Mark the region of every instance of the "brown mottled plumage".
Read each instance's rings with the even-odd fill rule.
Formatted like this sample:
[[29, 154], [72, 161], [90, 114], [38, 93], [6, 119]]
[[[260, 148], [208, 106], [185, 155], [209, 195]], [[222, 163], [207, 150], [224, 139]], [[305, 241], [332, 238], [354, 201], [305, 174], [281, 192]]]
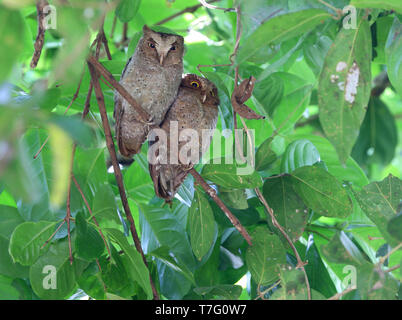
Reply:
[[[172, 126], [177, 125], [178, 131], [178, 138], [182, 135], [186, 136], [184, 130], [189, 129], [194, 129], [198, 134], [198, 158], [200, 159], [209, 146], [213, 131], [216, 126], [218, 115], [218, 107], [219, 101], [217, 89], [213, 83], [206, 79], [193, 74], [184, 75], [175, 101], [169, 110], [160, 128], [165, 131], [167, 135], [167, 144], [164, 146], [167, 150], [167, 163], [164, 165], [157, 150], [155, 153], [156, 157], [154, 162], [149, 164], [150, 175], [153, 181], [156, 195], [170, 202], [187, 175], [189, 170], [195, 164], [190, 158], [187, 164], [180, 161], [180, 150], [185, 145], [189, 146], [190, 137], [183, 141], [178, 140], [177, 156], [178, 164], [172, 164], [172, 157], [174, 157], [170, 142], [174, 138], [169, 135]], [[202, 146], [203, 134], [202, 129], [210, 133], [206, 135], [206, 140]], [[150, 142], [150, 147], [154, 144]], [[155, 144], [159, 141], [156, 139]]]
[[[156, 32], [144, 25], [143, 32], [143, 36], [139, 41], [135, 51], [123, 71], [120, 82], [139, 104], [146, 111], [152, 116], [152, 123], [159, 125], [164, 118], [166, 113], [176, 96], [181, 80], [183, 69], [183, 63], [184, 41], [182, 36]], [[114, 117], [116, 121], [116, 138], [119, 150], [123, 156], [128, 157], [140, 152], [142, 144], [146, 140], [149, 129], [148, 125], [140, 121], [137, 113], [131, 105], [116, 92], [115, 99]]]

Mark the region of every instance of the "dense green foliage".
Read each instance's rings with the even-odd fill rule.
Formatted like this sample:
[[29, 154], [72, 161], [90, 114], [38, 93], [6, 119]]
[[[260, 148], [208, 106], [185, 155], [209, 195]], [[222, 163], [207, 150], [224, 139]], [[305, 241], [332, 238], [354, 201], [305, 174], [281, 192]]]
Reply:
[[[35, 0], [0, 1], [0, 299], [77, 299], [87, 295], [96, 299], [152, 299], [151, 276], [161, 297], [168, 299], [306, 299], [308, 290], [302, 270], [298, 268], [295, 253], [256, 194], [259, 189], [303, 261], [313, 299], [327, 299], [355, 284], [343, 299], [401, 299], [402, 225], [402, 9], [400, 0], [326, 0], [222, 0], [212, 4], [227, 8], [240, 6], [242, 32], [239, 49], [233, 58], [234, 66], [202, 67], [202, 73], [217, 85], [221, 102], [215, 139], [224, 142], [231, 140], [218, 135], [222, 130], [234, 128], [231, 100], [236, 66], [241, 80], [254, 76], [257, 80], [252, 97], [245, 103], [266, 119], [244, 120], [248, 128], [254, 130], [255, 149], [246, 156], [255, 158], [255, 169], [245, 175], [237, 174], [244, 164], [198, 164], [196, 168], [248, 231], [254, 244], [250, 247], [212, 199], [188, 176], [170, 207], [156, 197], [148, 171], [146, 144], [132, 164], [122, 169], [128, 200], [148, 264], [148, 269], [134, 245], [110, 162], [95, 92], [90, 98], [90, 112], [83, 122], [80, 118], [91, 84], [85, 57], [96, 50], [90, 46], [95, 39], [104, 15], [104, 28], [113, 60], [108, 60], [103, 46], [100, 51], [100, 61], [118, 79], [140, 36], [143, 24], [151, 26], [185, 8], [199, 4], [197, 0], [90, 0], [48, 1], [56, 8], [55, 28], [46, 29], [43, 48], [37, 68], [30, 68], [37, 31]], [[236, 42], [236, 12], [201, 8], [180, 15], [161, 25], [185, 37], [184, 72], [200, 74], [196, 65], [229, 64]], [[113, 125], [113, 89], [103, 80], [102, 87], [110, 121]], [[72, 217], [70, 239], [65, 218], [69, 207]], [[352, 11], [341, 13], [348, 4], [354, 5], [356, 16], [349, 19]], [[224, 148], [217, 155], [214, 149], [213, 158], [227, 157]], [[48, 136], [50, 140], [34, 160], [35, 155]], [[72, 101], [82, 76], [79, 94]], [[73, 141], [77, 146], [72, 163]], [[339, 17], [332, 6], [340, 9]], [[238, 117], [239, 129], [244, 126]]]

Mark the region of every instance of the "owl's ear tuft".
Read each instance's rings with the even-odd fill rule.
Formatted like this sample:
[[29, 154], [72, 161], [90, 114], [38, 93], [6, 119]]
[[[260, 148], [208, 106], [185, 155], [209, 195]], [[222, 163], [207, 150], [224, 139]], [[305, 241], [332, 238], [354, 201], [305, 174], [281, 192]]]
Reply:
[[144, 25], [143, 28], [143, 32], [144, 34], [152, 32], [152, 30], [146, 25]]

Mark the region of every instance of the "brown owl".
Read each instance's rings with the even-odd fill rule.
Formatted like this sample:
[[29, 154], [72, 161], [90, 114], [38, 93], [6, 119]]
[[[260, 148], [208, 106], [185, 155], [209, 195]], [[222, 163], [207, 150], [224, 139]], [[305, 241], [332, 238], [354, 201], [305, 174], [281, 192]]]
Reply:
[[[121, 76], [120, 83], [133, 97], [138, 102], [141, 107], [151, 115], [153, 124], [158, 125], [162, 122], [169, 107], [173, 102], [176, 96], [181, 80], [183, 69], [183, 63], [184, 41], [182, 36], [171, 34], [156, 32], [147, 27], [143, 26], [143, 35], [139, 42], [133, 55], [126, 64]], [[142, 144], [146, 140], [150, 126], [140, 121], [137, 113], [133, 107], [115, 91], [115, 98], [114, 117], [116, 121], [116, 138], [120, 152], [123, 156], [129, 157], [140, 152]]]
[[[213, 83], [206, 79], [193, 74], [186, 74], [182, 81], [175, 101], [169, 110], [162, 124], [160, 129], [166, 133], [167, 139], [164, 141], [156, 136], [155, 142], [150, 142], [149, 157], [149, 168], [151, 177], [153, 181], [156, 195], [170, 203], [187, 174], [189, 169], [194, 166], [208, 148], [217, 122], [219, 101], [217, 89]], [[159, 144], [157, 148], [153, 148], [157, 143]]]

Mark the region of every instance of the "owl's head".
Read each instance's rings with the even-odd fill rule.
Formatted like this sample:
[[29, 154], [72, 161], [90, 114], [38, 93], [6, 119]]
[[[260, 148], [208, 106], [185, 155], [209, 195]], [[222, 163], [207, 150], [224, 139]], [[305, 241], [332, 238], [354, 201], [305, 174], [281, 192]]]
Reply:
[[219, 102], [218, 91], [216, 87], [212, 82], [207, 79], [194, 74], [185, 74], [182, 81], [180, 86], [188, 88], [199, 94], [200, 100], [207, 105], [211, 105], [218, 106]]
[[150, 60], [163, 66], [167, 66], [177, 64], [181, 64], [183, 56], [184, 48], [184, 40], [182, 36], [178, 35], [158, 32], [151, 30], [148, 26], [144, 25], [143, 30], [143, 36], [138, 44], [138, 48], [144, 56], [146, 58]]

